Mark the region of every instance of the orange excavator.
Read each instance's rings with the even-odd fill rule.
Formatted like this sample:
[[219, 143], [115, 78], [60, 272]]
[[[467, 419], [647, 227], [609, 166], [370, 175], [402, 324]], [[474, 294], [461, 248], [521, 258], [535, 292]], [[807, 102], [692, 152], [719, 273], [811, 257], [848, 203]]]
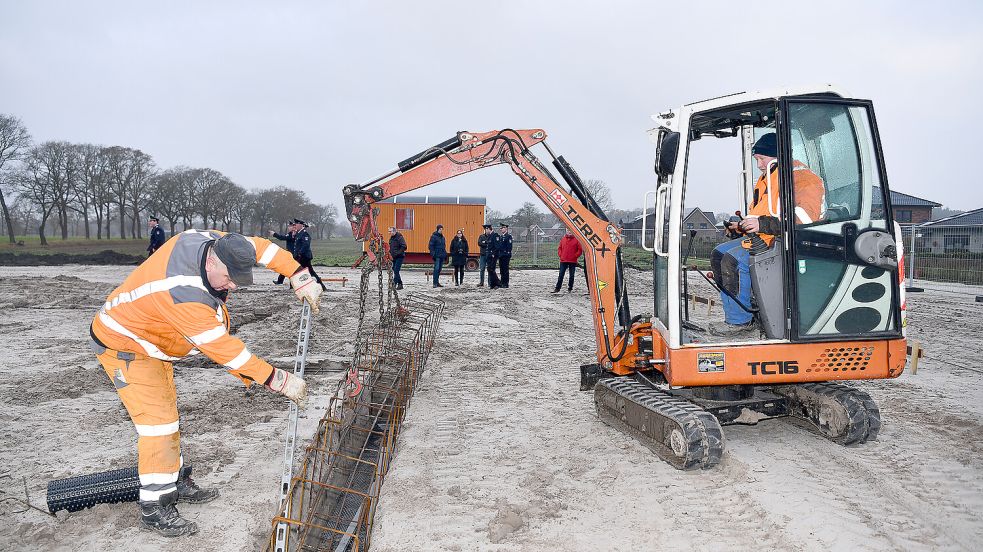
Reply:
[[[653, 254], [654, 314], [631, 316], [623, 262], [624, 232], [609, 221], [569, 163], [551, 150], [541, 129], [462, 132], [397, 164], [396, 168], [365, 183], [343, 187], [345, 205], [355, 239], [376, 243], [368, 250], [383, 263], [388, 252], [376, 224], [373, 204], [471, 171], [506, 164], [577, 238], [583, 248], [597, 345], [595, 361], [581, 366], [581, 390], [593, 390], [600, 419], [635, 437], [677, 469], [708, 468], [720, 462], [725, 444], [721, 426], [790, 416], [835, 442], [849, 446], [875, 439], [881, 425], [878, 407], [866, 392], [840, 381], [898, 377], [905, 367], [903, 260], [900, 229], [893, 223], [885, 169], [871, 102], [851, 99], [831, 87], [745, 93], [694, 103], [653, 117], [660, 125], [650, 133], [656, 145], [656, 187], [643, 201], [641, 246]], [[753, 291], [750, 303], [738, 305], [753, 315], [755, 335], [721, 340], [689, 316], [689, 277], [695, 270], [712, 286], [714, 281], [687, 263], [694, 233], [683, 227], [689, 156], [700, 139], [732, 140], [740, 152], [738, 191], [745, 214], [754, 199], [753, 143], [766, 132], [777, 135], [777, 156], [769, 170], [777, 174], [778, 190], [794, 190], [794, 170], [805, 165], [823, 181], [822, 216], [806, 223], [796, 218], [795, 192], [771, 195], [779, 200], [772, 213], [782, 223], [782, 233], [767, 247], [751, 247], [749, 276]], [[553, 173], [531, 149], [541, 145], [551, 160]], [[648, 199], [654, 195], [654, 211], [649, 212]]]

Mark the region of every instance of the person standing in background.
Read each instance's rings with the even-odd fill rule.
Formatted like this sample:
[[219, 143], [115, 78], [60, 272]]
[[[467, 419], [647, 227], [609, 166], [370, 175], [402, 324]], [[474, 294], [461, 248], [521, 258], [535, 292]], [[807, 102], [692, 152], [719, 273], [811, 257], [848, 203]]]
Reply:
[[322, 290], [327, 290], [321, 279], [312, 266], [313, 253], [311, 247], [311, 237], [307, 231], [308, 223], [296, 218], [293, 221], [296, 231], [295, 235], [294, 254], [294, 258], [302, 267], [307, 268], [318, 284], [321, 286]]
[[565, 273], [569, 270], [568, 293], [572, 291], [574, 281], [575, 273], [579, 258], [583, 252], [580, 244], [573, 234], [571, 230], [567, 229], [565, 234], [559, 242], [557, 250], [560, 262], [559, 274], [553, 293], [560, 293]]
[[509, 288], [509, 265], [512, 254], [513, 237], [509, 232], [509, 225], [505, 223], [500, 223], [499, 241], [496, 245], [496, 255], [499, 266], [500, 280], [500, 288]]
[[447, 258], [446, 241], [442, 233], [443, 224], [438, 224], [434, 232], [431, 236], [428, 246], [429, 251], [433, 260], [433, 288], [443, 287], [439, 282], [440, 272]]
[[150, 229], [150, 243], [147, 249], [148, 253], [148, 257], [160, 248], [166, 241], [165, 233], [162, 228], [159, 227], [159, 218], [152, 216], [149, 217], [148, 226]]
[[397, 290], [403, 290], [403, 283], [401, 279], [400, 272], [401, 267], [405, 258], [405, 253], [407, 249], [407, 243], [403, 235], [393, 225], [389, 229], [390, 236], [389, 243], [390, 254], [393, 260], [392, 265], [394, 281]]
[[[488, 224], [483, 224], [483, 233], [478, 237], [479, 255], [479, 268], [480, 280], [477, 287], [484, 287], [486, 267], [488, 263], [490, 255], [490, 251], [489, 242], [492, 235], [492, 226]], [[491, 282], [489, 278], [489, 285]]]
[[452, 263], [454, 271], [454, 278], [455, 286], [459, 286], [463, 283], [464, 273], [469, 251], [469, 245], [462, 228], [457, 231], [450, 245], [450, 251]]

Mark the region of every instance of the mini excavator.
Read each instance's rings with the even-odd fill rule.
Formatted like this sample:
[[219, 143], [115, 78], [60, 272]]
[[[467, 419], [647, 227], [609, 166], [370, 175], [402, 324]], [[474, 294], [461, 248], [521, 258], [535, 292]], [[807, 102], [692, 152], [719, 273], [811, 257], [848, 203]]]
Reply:
[[[899, 377], [905, 366], [903, 255], [900, 228], [893, 222], [885, 167], [871, 101], [852, 99], [831, 87], [740, 93], [690, 104], [652, 117], [659, 125], [649, 133], [655, 147], [656, 189], [645, 194], [641, 246], [652, 253], [653, 315], [631, 315], [622, 256], [625, 239], [621, 229], [611, 223], [569, 163], [548, 146], [544, 129], [462, 132], [399, 163], [397, 167], [365, 183], [343, 187], [347, 215], [357, 240], [375, 242], [369, 253], [385, 259], [387, 252], [374, 218], [372, 204], [458, 175], [501, 164], [507, 165], [574, 234], [584, 249], [596, 344], [596, 361], [581, 366], [581, 390], [593, 390], [599, 418], [636, 438], [677, 469], [710, 468], [720, 461], [725, 443], [722, 426], [787, 416], [840, 445], [857, 445], [876, 438], [880, 427], [879, 408], [867, 393], [843, 381]], [[768, 132], [777, 134], [779, 190], [793, 190], [793, 167], [806, 166], [824, 181], [823, 216], [806, 224], [795, 220], [795, 193], [780, 193], [780, 206], [772, 213], [781, 220], [783, 232], [767, 249], [751, 252], [752, 313], [758, 332], [748, 340], [712, 341], [704, 328], [688, 319], [687, 266], [683, 223], [690, 149], [701, 139], [738, 140], [742, 157], [733, 164], [741, 179], [737, 187], [746, 214], [757, 174], [751, 148], [757, 138]], [[552, 171], [531, 149], [540, 144], [551, 160]]]

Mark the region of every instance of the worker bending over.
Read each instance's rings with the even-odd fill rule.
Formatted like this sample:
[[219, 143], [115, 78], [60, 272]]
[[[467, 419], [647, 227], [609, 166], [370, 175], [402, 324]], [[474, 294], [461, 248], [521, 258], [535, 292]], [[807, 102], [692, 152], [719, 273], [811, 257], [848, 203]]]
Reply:
[[[723, 336], [735, 336], [754, 330], [753, 315], [742, 307], [751, 308], [751, 294], [749, 241], [743, 237], [716, 246], [711, 257], [711, 267], [716, 284], [721, 290], [721, 299], [725, 316], [725, 325], [711, 325], [710, 332]], [[761, 174], [756, 183], [747, 216], [736, 223], [724, 223], [728, 231], [744, 234], [757, 233], [770, 248], [776, 236], [782, 235], [781, 204], [778, 173], [776, 134], [768, 133], [759, 138], [752, 148], [752, 153]], [[822, 179], [799, 161], [793, 161], [793, 175], [796, 224], [809, 224], [821, 219], [824, 215], [825, 189]], [[773, 194], [769, 198], [769, 188]]]
[[109, 296], [90, 327], [93, 348], [138, 431], [138, 470], [141, 484], [139, 500], [142, 526], [169, 537], [195, 533], [198, 525], [179, 516], [175, 502], [205, 503], [219, 496], [217, 491], [199, 488], [189, 477], [178, 479], [183, 460], [179, 442], [179, 422], [172, 362], [200, 351], [248, 385], [259, 383], [303, 406], [306, 400], [306, 385], [302, 378], [274, 367], [250, 352], [243, 342], [229, 334], [229, 315], [225, 304], [230, 291], [253, 283], [252, 268], [257, 263], [289, 278], [294, 292], [317, 312], [322, 291], [307, 269], [301, 268], [288, 252], [265, 239], [224, 232], [187, 230], [168, 240], [154, 255], [140, 265]]

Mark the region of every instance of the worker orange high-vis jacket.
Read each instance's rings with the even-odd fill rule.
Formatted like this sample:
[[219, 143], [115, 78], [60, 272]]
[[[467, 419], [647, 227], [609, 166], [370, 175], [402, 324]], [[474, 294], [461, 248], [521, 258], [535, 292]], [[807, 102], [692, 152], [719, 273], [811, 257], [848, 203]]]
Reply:
[[[202, 353], [225, 367], [247, 385], [254, 381], [264, 384], [273, 371], [272, 366], [249, 351], [242, 341], [229, 335], [229, 317], [223, 293], [213, 290], [208, 283], [205, 271], [206, 250], [225, 232], [188, 230], [173, 237], [135, 270], [111, 293], [92, 325], [93, 334], [104, 346], [117, 351], [136, 353], [165, 361], [172, 361], [187, 355]], [[291, 254], [264, 238], [246, 237], [255, 246], [257, 263], [287, 277], [295, 273], [300, 267]]]
[[[825, 196], [825, 187], [822, 179], [801, 162], [793, 160], [793, 172], [796, 224], [808, 224], [818, 221], [824, 216]], [[748, 216], [769, 217], [781, 218], [781, 205], [777, 164], [772, 167], [769, 175], [762, 174], [756, 182], [752, 202], [748, 210]], [[762, 233], [758, 235], [770, 246], [775, 236]], [[773, 197], [769, 197], [768, 189], [769, 185], [769, 180]]]

